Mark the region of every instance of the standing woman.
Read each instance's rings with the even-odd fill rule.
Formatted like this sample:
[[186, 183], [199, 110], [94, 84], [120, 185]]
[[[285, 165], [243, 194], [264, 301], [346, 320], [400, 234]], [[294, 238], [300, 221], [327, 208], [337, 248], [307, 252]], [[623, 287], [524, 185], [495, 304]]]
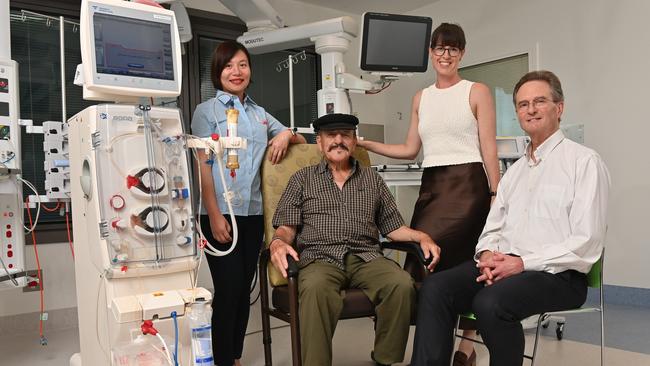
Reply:
[[[441, 259], [434, 271], [448, 269], [472, 258], [478, 238], [483, 228], [489, 210], [491, 199], [495, 194], [500, 177], [496, 149], [496, 120], [494, 103], [488, 87], [483, 84], [463, 80], [458, 73], [459, 65], [465, 51], [465, 36], [461, 27], [455, 24], [442, 23], [433, 33], [429, 52], [432, 64], [436, 72], [436, 83], [418, 92], [413, 99], [410, 125], [405, 143], [392, 145], [369, 141], [359, 141], [358, 145], [378, 154], [401, 159], [415, 159], [422, 146], [424, 155], [423, 164], [424, 170], [418, 199], [415, 205], [411, 227], [429, 234], [441, 248]], [[454, 365], [474, 365], [475, 355], [471, 342], [463, 340], [454, 357]]]
[[[289, 143], [304, 143], [304, 138], [288, 129], [245, 94], [251, 78], [250, 55], [243, 45], [234, 41], [225, 41], [219, 45], [212, 55], [211, 78], [217, 92], [215, 97], [198, 105], [193, 116], [191, 126], [193, 135], [207, 137], [215, 133], [225, 136], [227, 132], [226, 119], [226, 109], [233, 108], [238, 110], [238, 136], [248, 139], [248, 148], [238, 151], [240, 168], [236, 172], [236, 178], [229, 177], [230, 171], [225, 168], [227, 188], [231, 193], [231, 200], [238, 229], [238, 242], [231, 254], [221, 257], [207, 256], [214, 287], [214, 295], [212, 319], [212, 335], [214, 364], [220, 366], [239, 366], [249, 314], [250, 287], [256, 268], [263, 235], [262, 200], [260, 186], [260, 169], [267, 145], [272, 152], [269, 159], [276, 164], [285, 156]], [[224, 191], [218, 171], [218, 164], [200, 149], [198, 154], [203, 206], [200, 219], [201, 228], [205, 237], [213, 246], [227, 250], [232, 240], [232, 224], [224, 197]]]

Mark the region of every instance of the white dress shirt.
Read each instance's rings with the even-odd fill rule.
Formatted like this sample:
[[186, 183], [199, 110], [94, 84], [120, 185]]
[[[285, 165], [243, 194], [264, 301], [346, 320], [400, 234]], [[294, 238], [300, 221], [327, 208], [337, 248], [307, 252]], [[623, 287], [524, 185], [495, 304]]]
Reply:
[[531, 159], [530, 151], [509, 168], [501, 180], [484, 228], [477, 245], [475, 261], [484, 249], [521, 256], [524, 264], [524, 270], [557, 273], [572, 269], [586, 274], [600, 257], [606, 232], [606, 216], [610, 179], [608, 171], [600, 156], [595, 151], [565, 138], [559, 129], [534, 151], [536, 162]]

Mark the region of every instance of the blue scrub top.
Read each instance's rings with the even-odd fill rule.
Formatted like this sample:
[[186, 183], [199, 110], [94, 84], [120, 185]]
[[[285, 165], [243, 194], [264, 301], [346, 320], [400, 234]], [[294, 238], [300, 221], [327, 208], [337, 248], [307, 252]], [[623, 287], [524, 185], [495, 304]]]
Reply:
[[[242, 105], [237, 96], [235, 96], [217, 89], [216, 97], [200, 104], [196, 108], [192, 118], [191, 126], [192, 134], [201, 137], [208, 137], [215, 132], [221, 136], [227, 136], [226, 109], [233, 107], [239, 110], [238, 127], [238, 136], [247, 139], [248, 148], [238, 150], [240, 168], [236, 170], [236, 179], [231, 178], [229, 169], [225, 168], [227, 156], [225, 152], [222, 161], [228, 190], [235, 192], [237, 196], [231, 201], [233, 208], [234, 214], [240, 216], [259, 215], [263, 214], [262, 199], [260, 185], [260, 168], [269, 139], [288, 128], [258, 105], [247, 95]], [[229, 213], [224, 196], [224, 190], [218, 170], [218, 164], [214, 162], [212, 172], [217, 199], [220, 210], [224, 215]], [[202, 207], [202, 214], [207, 214], [205, 207]]]

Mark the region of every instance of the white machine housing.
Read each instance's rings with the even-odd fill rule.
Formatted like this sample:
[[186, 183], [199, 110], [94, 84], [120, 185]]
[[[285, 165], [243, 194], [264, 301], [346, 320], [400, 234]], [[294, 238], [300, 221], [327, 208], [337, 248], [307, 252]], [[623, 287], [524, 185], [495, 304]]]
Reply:
[[[25, 250], [22, 217], [23, 219], [22, 184], [16, 177], [20, 177], [21, 161], [21, 151], [19, 118], [18, 65], [15, 61], [0, 59], [0, 199], [0, 256], [6, 267], [7, 271], [0, 265], [0, 289], [5, 289], [25, 286], [27, 281], [25, 274]], [[13, 277], [16, 282], [12, 281], [9, 276]]]
[[[69, 120], [69, 133], [71, 165], [71, 184], [75, 246], [75, 269], [80, 332], [81, 360], [83, 365], [111, 365], [108, 357], [117, 345], [131, 341], [138, 332], [143, 320], [154, 319], [156, 328], [169, 339], [174, 334], [170, 313], [177, 311], [180, 330], [181, 358], [187, 360], [191, 351], [189, 336], [184, 318], [185, 310], [196, 298], [211, 300], [211, 294], [203, 288], [192, 289], [194, 271], [198, 264], [197, 249], [191, 197], [172, 193], [190, 189], [190, 179], [186, 151], [180, 141], [165, 142], [154, 138], [154, 159], [156, 168], [161, 174], [150, 179], [155, 183], [147, 183], [147, 176], [141, 176], [138, 185], [161, 188], [155, 201], [134, 184], [136, 175], [148, 167], [149, 161], [144, 147], [151, 142], [146, 142], [143, 117], [133, 105], [106, 104], [88, 107]], [[153, 107], [148, 116], [164, 136], [178, 136], [183, 134], [179, 110]], [[143, 230], [139, 223], [138, 214], [148, 207], [161, 207], [158, 223], [147, 222], [152, 231]], [[145, 222], [155, 215], [148, 215]]]

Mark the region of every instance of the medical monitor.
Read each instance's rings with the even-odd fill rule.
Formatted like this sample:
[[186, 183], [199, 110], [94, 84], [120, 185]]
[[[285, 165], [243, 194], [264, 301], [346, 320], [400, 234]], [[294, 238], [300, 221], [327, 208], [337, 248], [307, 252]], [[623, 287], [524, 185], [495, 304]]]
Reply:
[[83, 69], [84, 99], [87, 91], [103, 94], [137, 97], [174, 97], [180, 95], [181, 77], [181, 57], [179, 37], [174, 13], [168, 10], [138, 3], [112, 0], [83, 0], [81, 11], [81, 49]]
[[432, 19], [428, 17], [400, 15], [367, 12], [362, 15], [363, 20], [360, 53], [360, 69], [367, 71], [385, 73], [404, 73], [423, 72], [427, 71], [429, 43], [432, 25]]

